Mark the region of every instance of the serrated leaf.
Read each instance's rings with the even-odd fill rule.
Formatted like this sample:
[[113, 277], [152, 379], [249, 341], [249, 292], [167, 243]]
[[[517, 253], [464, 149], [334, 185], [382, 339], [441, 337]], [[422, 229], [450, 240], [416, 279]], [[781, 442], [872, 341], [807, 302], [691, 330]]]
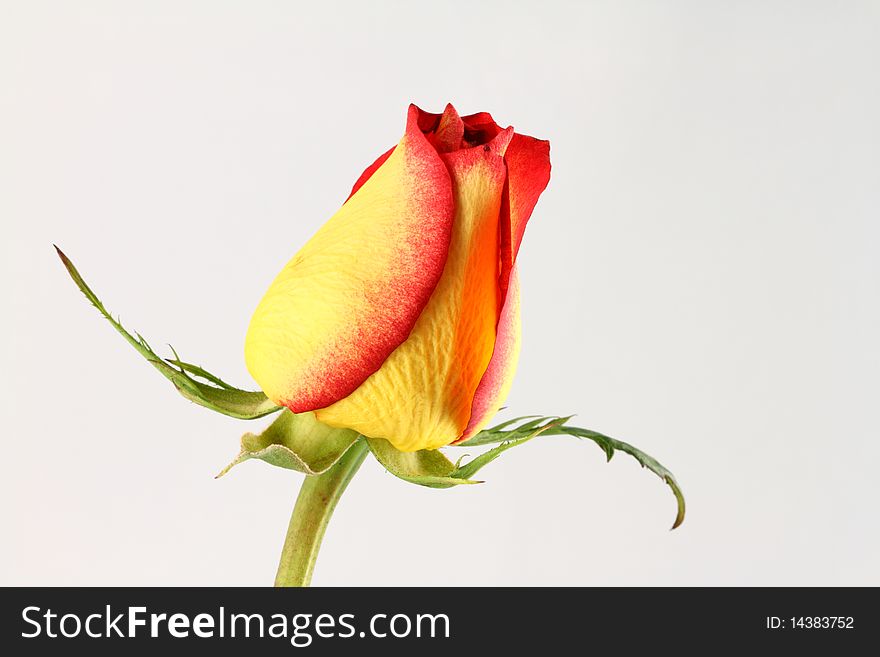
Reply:
[[389, 442], [383, 439], [367, 438], [371, 450], [376, 458], [385, 469], [392, 474], [408, 482], [432, 488], [449, 488], [456, 485], [481, 483], [468, 478], [454, 476], [458, 468], [438, 450], [422, 450], [414, 452], [405, 452], [398, 450]]
[[[569, 426], [565, 424], [570, 418], [543, 417], [536, 420], [532, 420], [512, 429], [506, 429], [516, 422], [509, 421], [480, 432], [470, 439], [454, 445], [458, 447], [470, 447], [501, 443], [501, 445], [480, 456], [457, 470], [463, 476], [471, 476], [475, 473], [472, 463], [481, 467], [507, 449], [524, 443], [539, 434], [547, 435], [568, 435], [593, 441], [605, 452], [608, 462], [617, 450], [633, 456], [641, 466], [648, 469], [662, 479], [671, 489], [676, 499], [677, 513], [672, 529], [678, 528], [684, 520], [686, 507], [683, 494], [673, 474], [655, 459], [632, 445], [592, 430]], [[485, 462], [486, 455], [495, 453]], [[538, 432], [530, 435], [537, 426]]]
[[199, 377], [216, 385], [221, 388], [229, 390], [234, 390], [235, 388], [218, 377], [208, 372], [200, 366], [178, 360], [176, 352], [170, 344], [169, 346], [175, 355], [175, 359], [166, 359], [167, 362], [189, 373]]
[[318, 421], [313, 412], [295, 414], [286, 409], [260, 434], [246, 433], [241, 440], [241, 453], [216, 476], [221, 477], [233, 467], [247, 460], [258, 459], [275, 466], [293, 470], [309, 475], [319, 475], [331, 468], [359, 438], [359, 433], [349, 429], [336, 429]]
[[[451, 445], [455, 447], [474, 447], [505, 442], [530, 437], [534, 430], [550, 423], [557, 422], [562, 418], [532, 415], [519, 417], [502, 423], [492, 428], [481, 431], [468, 440]], [[523, 420], [529, 420], [512, 429], [506, 428]], [[566, 422], [571, 417], [563, 419]]]
[[563, 423], [571, 418], [542, 418], [543, 423], [532, 421], [524, 424], [529, 428], [524, 430], [520, 427], [507, 433], [511, 435], [510, 439], [504, 441], [496, 447], [481, 454], [467, 463], [456, 468], [452, 476], [456, 477], [469, 478], [473, 476], [486, 465], [496, 459], [505, 451], [525, 443], [550, 429], [558, 424]]
[[[499, 432], [503, 429], [511, 425], [513, 425], [524, 420], [529, 420], [535, 418], [540, 418], [543, 416], [535, 415], [528, 415], [526, 416], [522, 416], [508, 420], [485, 431], [486, 432]], [[472, 445], [474, 443], [469, 443]]]
[[[200, 367], [181, 362], [175, 353], [175, 359], [164, 359], [156, 354], [144, 338], [138, 332], [133, 335], [126, 330], [118, 319], [114, 319], [97, 296], [86, 283], [70, 259], [56, 246], [56, 250], [69, 274], [80, 290], [105, 319], [123, 336], [127, 342], [164, 376], [168, 379], [183, 396], [193, 402], [216, 412], [240, 419], [255, 419], [279, 411], [281, 407], [270, 401], [262, 391], [247, 391], [235, 388]], [[203, 381], [196, 380], [193, 376], [200, 377]]]

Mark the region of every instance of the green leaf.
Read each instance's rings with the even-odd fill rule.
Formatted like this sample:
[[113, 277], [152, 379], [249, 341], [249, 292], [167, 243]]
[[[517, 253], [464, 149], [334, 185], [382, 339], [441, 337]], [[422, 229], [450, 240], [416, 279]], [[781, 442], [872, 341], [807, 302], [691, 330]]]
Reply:
[[[558, 423], [561, 418], [541, 416], [525, 416], [509, 420], [489, 429], [484, 430], [467, 440], [453, 445], [453, 447], [474, 447], [500, 443], [527, 437], [532, 437], [534, 430], [550, 423]], [[512, 429], [503, 430], [523, 420], [529, 420]], [[563, 420], [567, 421], [570, 417]]]
[[[530, 415], [526, 416], [522, 416], [508, 420], [492, 428], [491, 431], [498, 432], [502, 429], [508, 426], [515, 424], [524, 420], [529, 420], [535, 418], [539, 418], [543, 419], [542, 416], [536, 415]], [[472, 442], [473, 438], [467, 443], [472, 446], [476, 443]]]
[[456, 485], [482, 483], [469, 480], [469, 478], [456, 476], [457, 468], [438, 450], [422, 450], [414, 452], [405, 452], [398, 450], [389, 442], [383, 439], [366, 438], [371, 450], [376, 458], [385, 469], [392, 474], [408, 482], [432, 488], [449, 488]]
[[[229, 390], [234, 390], [235, 388], [218, 377], [205, 370], [200, 366], [181, 361], [176, 359], [166, 359], [166, 361], [179, 368], [214, 384], [222, 388]], [[170, 348], [174, 351], [173, 347]]]
[[458, 447], [470, 447], [501, 443], [499, 446], [479, 456], [469, 463], [459, 468], [454, 476], [470, 477], [480, 468], [511, 447], [522, 444], [539, 434], [548, 435], [567, 435], [594, 441], [605, 453], [609, 462], [617, 450], [633, 456], [641, 466], [648, 469], [662, 479], [671, 489], [676, 499], [677, 513], [672, 529], [681, 525], [685, 516], [685, 502], [683, 494], [673, 474], [655, 459], [632, 445], [591, 430], [565, 425], [570, 418], [543, 417], [536, 420], [532, 420], [512, 429], [505, 429], [523, 418], [506, 422], [480, 432], [470, 439], [454, 445]]
[[[469, 462], [457, 468], [453, 476], [456, 477], [469, 478], [475, 475], [480, 469], [500, 456], [504, 451], [523, 444], [571, 418], [540, 418], [546, 422], [530, 421], [519, 427], [506, 433], [512, 437], [505, 440], [498, 446], [476, 457]], [[523, 431], [522, 427], [529, 427]]]
[[295, 414], [286, 409], [260, 434], [246, 433], [241, 440], [241, 453], [216, 476], [221, 477], [236, 465], [251, 459], [258, 459], [276, 466], [297, 471], [309, 475], [319, 475], [331, 468], [359, 438], [359, 433], [349, 429], [336, 429], [318, 421], [313, 412]]
[[125, 339], [137, 351], [164, 376], [169, 380], [184, 397], [195, 403], [222, 414], [241, 419], [254, 419], [276, 412], [281, 409], [261, 391], [247, 391], [235, 388], [200, 367], [180, 361], [176, 353], [174, 359], [164, 359], [157, 355], [143, 337], [139, 334], [132, 335], [106, 309], [95, 293], [91, 290], [68, 257], [56, 246], [57, 252], [72, 279], [86, 297], [104, 317]]

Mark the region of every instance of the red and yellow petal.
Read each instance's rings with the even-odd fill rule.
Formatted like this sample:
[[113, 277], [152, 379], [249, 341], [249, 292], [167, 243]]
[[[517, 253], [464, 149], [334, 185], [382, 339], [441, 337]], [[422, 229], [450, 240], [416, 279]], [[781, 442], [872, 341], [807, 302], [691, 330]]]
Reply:
[[446, 153], [460, 149], [464, 133], [464, 124], [459, 116], [457, 112], [451, 104], [447, 104], [443, 114], [442, 114], [432, 135], [435, 146], [440, 153]]
[[246, 336], [245, 355], [248, 369], [270, 399], [298, 413], [326, 407], [351, 394], [375, 372], [413, 331], [444, 272], [452, 234], [454, 213], [452, 184], [447, 168], [418, 127], [418, 109], [410, 108], [405, 136], [341, 208], [291, 260], [270, 287], [253, 316]]
[[548, 184], [550, 176], [549, 142], [524, 135], [516, 134], [513, 138], [505, 155], [508, 171], [508, 179], [503, 212], [507, 214], [507, 221], [502, 215], [501, 236], [502, 290], [506, 289], [508, 279], [516, 259], [526, 226], [539, 197]]
[[540, 195], [548, 184], [550, 175], [549, 142], [517, 134], [513, 137], [505, 153], [508, 175], [504, 196], [500, 225], [500, 262], [499, 289], [504, 300], [499, 313], [496, 343], [491, 360], [475, 393], [469, 423], [457, 442], [465, 440], [480, 431], [498, 411], [509, 393], [515, 371], [521, 343], [519, 284], [516, 273], [515, 262], [527, 223]]
[[350, 193], [348, 198], [351, 198], [372, 176], [388, 159], [396, 148], [396, 146], [390, 149], [377, 158], [370, 166], [366, 168], [359, 178], [356, 181]]
[[495, 138], [502, 130], [497, 124], [491, 115], [485, 111], [462, 117], [462, 121], [464, 125], [464, 133], [463, 138], [466, 145], [481, 145], [489, 142]]
[[489, 365], [495, 345], [499, 305], [499, 219], [506, 174], [503, 153], [513, 135], [510, 129], [487, 145], [442, 154], [452, 177], [456, 212], [453, 233], [443, 276], [408, 339], [393, 352], [382, 366], [349, 396], [315, 413], [318, 419], [333, 426], [350, 427], [365, 435], [387, 439], [398, 449], [406, 451], [437, 448], [450, 443], [463, 433], [470, 419], [475, 392]]
[[[426, 112], [417, 107], [411, 110], [417, 113], [415, 120], [417, 127], [423, 132], [427, 133], [426, 138], [440, 153], [460, 149], [466, 126], [452, 105], [448, 104], [443, 114], [435, 114]], [[390, 156], [395, 147], [393, 147], [380, 156], [368, 167], [364, 171], [354, 184], [350, 193], [349, 198], [361, 187]], [[500, 129], [492, 133], [493, 138]], [[481, 115], [472, 115], [469, 119]]]

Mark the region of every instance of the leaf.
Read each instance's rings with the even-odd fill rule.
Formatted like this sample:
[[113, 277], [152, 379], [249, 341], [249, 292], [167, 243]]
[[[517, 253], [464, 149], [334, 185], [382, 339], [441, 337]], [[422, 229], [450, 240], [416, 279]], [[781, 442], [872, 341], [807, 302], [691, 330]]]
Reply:
[[523, 444], [554, 427], [566, 421], [571, 418], [541, 418], [545, 423], [532, 421], [525, 424], [528, 428], [523, 432], [521, 427], [508, 432], [512, 437], [504, 441], [498, 446], [476, 457], [469, 462], [457, 468], [453, 476], [458, 477], [469, 478], [476, 474], [480, 469], [500, 456], [504, 451]]
[[[234, 390], [235, 388], [218, 377], [205, 370], [200, 366], [195, 365], [178, 360], [176, 359], [166, 359], [166, 361], [179, 368], [217, 385], [221, 388], [230, 390]], [[173, 347], [168, 346], [174, 351]]]
[[[200, 367], [180, 361], [176, 353], [174, 359], [164, 359], [157, 355], [143, 337], [136, 333], [136, 337], [127, 331], [118, 320], [113, 318], [96, 295], [85, 282], [69, 258], [56, 246], [56, 250], [70, 276], [85, 296], [122, 336], [133, 347], [164, 376], [169, 380], [184, 397], [195, 403], [222, 414], [241, 419], [255, 419], [276, 412], [281, 409], [261, 391], [247, 391], [235, 388]], [[203, 379], [199, 382], [193, 376]]]
[[359, 438], [359, 433], [349, 429], [336, 429], [318, 421], [313, 412], [295, 414], [286, 409], [260, 434], [246, 433], [241, 440], [241, 453], [216, 476], [220, 478], [234, 466], [251, 459], [258, 459], [276, 466], [297, 471], [309, 475], [319, 475], [331, 468]]
[[[546, 423], [557, 421], [561, 418], [539, 416], [525, 416], [506, 421], [494, 427], [482, 431], [465, 441], [450, 446], [457, 447], [476, 447], [508, 441], [526, 437], [531, 435], [535, 429]], [[523, 420], [530, 420], [512, 429], [502, 431], [507, 427]]]
[[[480, 432], [468, 440], [454, 445], [458, 447], [469, 447], [500, 443], [501, 445], [480, 456], [457, 470], [461, 476], [471, 476], [475, 473], [474, 466], [478, 469], [511, 447], [522, 444], [541, 433], [546, 436], [553, 435], [567, 435], [591, 440], [601, 447], [609, 462], [617, 450], [633, 456], [641, 465], [657, 475], [670, 487], [676, 499], [677, 513], [672, 529], [678, 528], [684, 520], [686, 507], [683, 494], [673, 474], [655, 459], [632, 445], [591, 430], [565, 425], [570, 418], [543, 417], [538, 420], [532, 420], [513, 429], [503, 430], [516, 422], [509, 421]], [[483, 463], [488, 454], [495, 454]]]
[[[526, 420], [534, 418], [542, 418], [542, 416], [536, 415], [528, 415], [526, 416], [522, 416], [508, 420], [492, 428], [491, 431], [499, 432], [500, 430], [523, 420]], [[474, 443], [470, 441], [469, 445], [474, 445]]]
[[408, 482], [432, 488], [448, 488], [456, 485], [482, 483], [470, 480], [466, 477], [456, 477], [457, 468], [438, 450], [422, 450], [414, 452], [405, 452], [398, 450], [389, 442], [383, 439], [366, 438], [371, 450], [376, 458], [385, 469], [392, 474]]

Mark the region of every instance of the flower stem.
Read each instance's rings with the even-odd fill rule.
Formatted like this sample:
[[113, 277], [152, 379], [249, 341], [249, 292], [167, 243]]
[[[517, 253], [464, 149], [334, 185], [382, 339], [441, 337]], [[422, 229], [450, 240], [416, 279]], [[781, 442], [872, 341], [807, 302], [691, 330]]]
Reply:
[[309, 586], [322, 540], [331, 516], [342, 494], [364, 460], [369, 450], [366, 440], [360, 438], [346, 452], [335, 465], [321, 475], [307, 476], [301, 488], [292, 513], [275, 580], [275, 587], [304, 587]]

